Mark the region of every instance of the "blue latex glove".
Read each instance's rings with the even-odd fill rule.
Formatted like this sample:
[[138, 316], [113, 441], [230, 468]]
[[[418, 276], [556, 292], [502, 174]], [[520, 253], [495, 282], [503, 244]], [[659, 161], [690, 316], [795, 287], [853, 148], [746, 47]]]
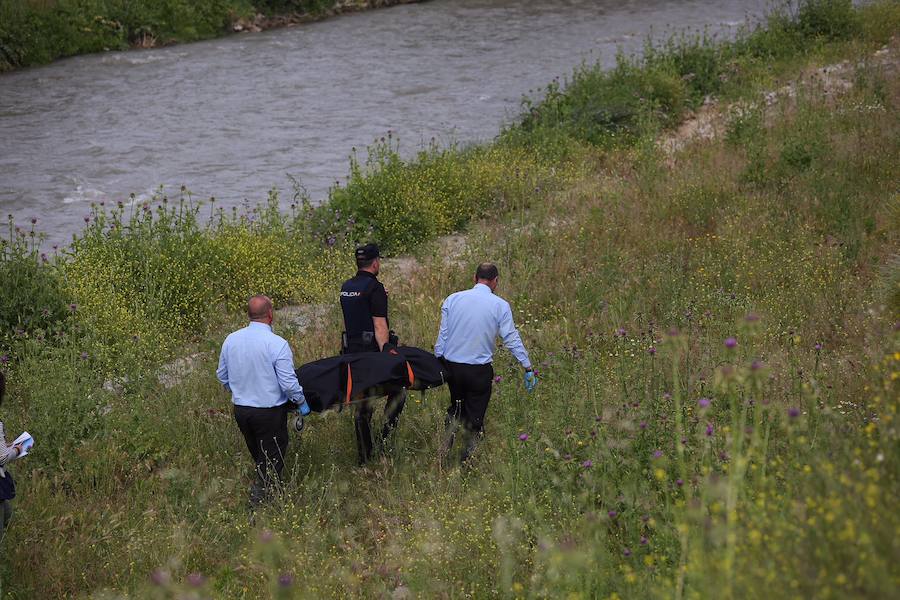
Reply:
[[526, 371], [524, 375], [524, 386], [528, 392], [532, 392], [537, 384], [537, 377], [533, 371]]
[[301, 397], [300, 402], [294, 402], [299, 404], [298, 411], [302, 416], [306, 416], [310, 414], [311, 410], [308, 404], [305, 399]]

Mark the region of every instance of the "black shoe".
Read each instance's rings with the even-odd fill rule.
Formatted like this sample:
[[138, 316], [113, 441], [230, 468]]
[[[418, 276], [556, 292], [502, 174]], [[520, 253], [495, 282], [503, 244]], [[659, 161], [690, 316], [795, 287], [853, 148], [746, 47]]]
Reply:
[[478, 446], [483, 436], [481, 432], [468, 433], [468, 438], [465, 445], [460, 454], [460, 464], [464, 464], [474, 453]]

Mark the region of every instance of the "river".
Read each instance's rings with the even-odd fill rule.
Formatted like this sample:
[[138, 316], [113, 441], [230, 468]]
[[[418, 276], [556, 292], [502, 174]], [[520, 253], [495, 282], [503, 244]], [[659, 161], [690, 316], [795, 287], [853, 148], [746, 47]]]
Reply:
[[292, 190], [288, 175], [298, 178], [316, 201], [325, 198], [329, 187], [346, 176], [351, 147], [363, 148], [390, 130], [399, 136], [401, 152], [408, 156], [434, 137], [440, 144], [477, 142], [492, 138], [518, 111], [523, 94], [536, 93], [554, 77], [564, 76], [583, 61], [613, 64], [617, 51], [638, 52], [647, 37], [659, 38], [687, 28], [729, 35], [739, 26], [762, 16], [770, 0], [436, 0], [351, 15], [311, 24], [158, 49], [86, 55], [0, 76], [0, 210], [25, 228], [37, 217], [37, 228], [47, 234], [45, 245], [67, 243], [82, 227], [92, 202], [127, 201], [131, 192], [143, 200], [161, 185], [172, 196], [185, 184], [197, 199], [215, 196], [219, 207], [264, 201], [268, 189]]

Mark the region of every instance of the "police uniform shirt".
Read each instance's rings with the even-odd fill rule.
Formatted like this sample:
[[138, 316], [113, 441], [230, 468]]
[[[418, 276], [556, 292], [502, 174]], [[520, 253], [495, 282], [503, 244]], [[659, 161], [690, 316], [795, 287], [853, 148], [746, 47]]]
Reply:
[[354, 277], [346, 281], [342, 287], [340, 299], [344, 320], [346, 333], [351, 338], [356, 338], [362, 335], [362, 332], [374, 332], [374, 325], [372, 317], [382, 317], [387, 319], [388, 311], [388, 302], [387, 293], [382, 283], [371, 272], [359, 270]]

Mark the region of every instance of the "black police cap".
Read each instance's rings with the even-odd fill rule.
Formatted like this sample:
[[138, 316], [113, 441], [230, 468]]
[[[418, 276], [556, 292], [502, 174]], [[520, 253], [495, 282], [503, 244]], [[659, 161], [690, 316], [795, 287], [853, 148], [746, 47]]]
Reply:
[[371, 260], [380, 257], [378, 245], [371, 243], [356, 247], [355, 255], [357, 260]]

